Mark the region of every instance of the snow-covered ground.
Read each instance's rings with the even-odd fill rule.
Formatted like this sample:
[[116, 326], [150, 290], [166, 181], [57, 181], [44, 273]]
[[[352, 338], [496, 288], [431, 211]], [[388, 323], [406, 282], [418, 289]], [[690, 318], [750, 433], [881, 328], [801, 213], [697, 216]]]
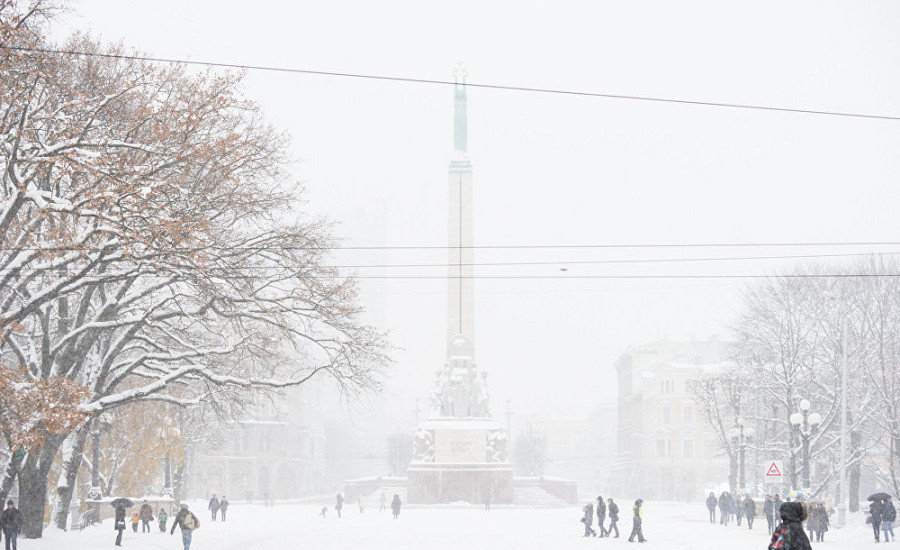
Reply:
[[[605, 547], [632, 547], [627, 541], [631, 528], [630, 502], [622, 501], [623, 519], [620, 523], [621, 539], [583, 538], [580, 507], [539, 509], [495, 508], [486, 513], [481, 507], [464, 508], [404, 507], [399, 520], [394, 521], [389, 511], [380, 513], [370, 507], [361, 515], [356, 506], [346, 505], [343, 518], [339, 520], [331, 509], [325, 519], [318, 515], [321, 506], [281, 504], [271, 508], [234, 502], [229, 509], [227, 522], [211, 522], [207, 513], [198, 513], [203, 525], [194, 534], [192, 549], [239, 550], [323, 549], [334, 550], [461, 550], [560, 550]], [[659, 503], [645, 502], [644, 507], [644, 532], [650, 546], [659, 548], [693, 550], [756, 550], [765, 549], [768, 543], [764, 518], [749, 531], [746, 527], [711, 525], [704, 504]], [[22, 550], [94, 550], [113, 546], [115, 532], [109, 519], [101, 525], [78, 532], [48, 532], [40, 541], [19, 540]], [[864, 522], [864, 514], [851, 515], [851, 526], [841, 530], [833, 529], [826, 534], [826, 543], [813, 543], [814, 548], [852, 549], [870, 547], [874, 542], [871, 530]], [[164, 549], [181, 550], [180, 530], [173, 536], [155, 531], [149, 534], [133, 533], [129, 527], [123, 538], [123, 548], [137, 550]], [[205, 511], [205, 503], [193, 502], [190, 508], [196, 512]]]

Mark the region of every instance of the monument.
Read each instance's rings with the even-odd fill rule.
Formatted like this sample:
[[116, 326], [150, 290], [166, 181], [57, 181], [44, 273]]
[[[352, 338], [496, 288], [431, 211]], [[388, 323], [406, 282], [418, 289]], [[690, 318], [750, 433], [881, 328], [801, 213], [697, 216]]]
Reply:
[[447, 326], [447, 357], [443, 367], [436, 372], [436, 379], [430, 395], [429, 418], [419, 426], [414, 434], [412, 460], [408, 468], [407, 493], [409, 503], [484, 502], [513, 503], [513, 470], [508, 458], [508, 435], [502, 425], [492, 419], [486, 372], [480, 371], [474, 359], [474, 283], [472, 261], [473, 231], [472, 206], [472, 166], [467, 153], [467, 102], [465, 82], [467, 74], [461, 63], [454, 70], [454, 150], [449, 168]]

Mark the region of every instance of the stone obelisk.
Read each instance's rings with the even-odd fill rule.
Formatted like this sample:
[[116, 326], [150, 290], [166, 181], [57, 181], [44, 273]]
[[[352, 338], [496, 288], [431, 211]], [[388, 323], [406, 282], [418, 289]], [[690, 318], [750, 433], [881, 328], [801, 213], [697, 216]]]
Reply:
[[460, 62], [454, 70], [454, 150], [449, 169], [448, 234], [448, 279], [447, 356], [467, 356], [474, 359], [474, 294], [473, 263], [472, 166], [467, 153], [467, 123], [466, 70]]

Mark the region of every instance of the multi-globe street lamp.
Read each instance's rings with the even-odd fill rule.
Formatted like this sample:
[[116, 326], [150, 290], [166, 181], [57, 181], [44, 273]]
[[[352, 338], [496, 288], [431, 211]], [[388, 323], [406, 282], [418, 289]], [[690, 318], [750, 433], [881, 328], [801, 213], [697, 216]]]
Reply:
[[807, 399], [802, 399], [799, 405], [800, 412], [795, 412], [790, 415], [790, 422], [798, 432], [802, 443], [802, 478], [803, 488], [810, 489], [810, 472], [809, 447], [810, 437], [814, 434], [822, 420], [819, 414], [809, 412], [811, 405]]

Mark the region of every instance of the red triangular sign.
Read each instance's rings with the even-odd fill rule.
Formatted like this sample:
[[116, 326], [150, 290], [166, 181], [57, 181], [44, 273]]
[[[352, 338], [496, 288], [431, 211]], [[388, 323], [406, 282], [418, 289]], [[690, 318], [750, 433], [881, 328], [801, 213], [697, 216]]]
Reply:
[[778, 468], [775, 462], [773, 462], [768, 470], [766, 474], [766, 476], [780, 477], [782, 474]]

